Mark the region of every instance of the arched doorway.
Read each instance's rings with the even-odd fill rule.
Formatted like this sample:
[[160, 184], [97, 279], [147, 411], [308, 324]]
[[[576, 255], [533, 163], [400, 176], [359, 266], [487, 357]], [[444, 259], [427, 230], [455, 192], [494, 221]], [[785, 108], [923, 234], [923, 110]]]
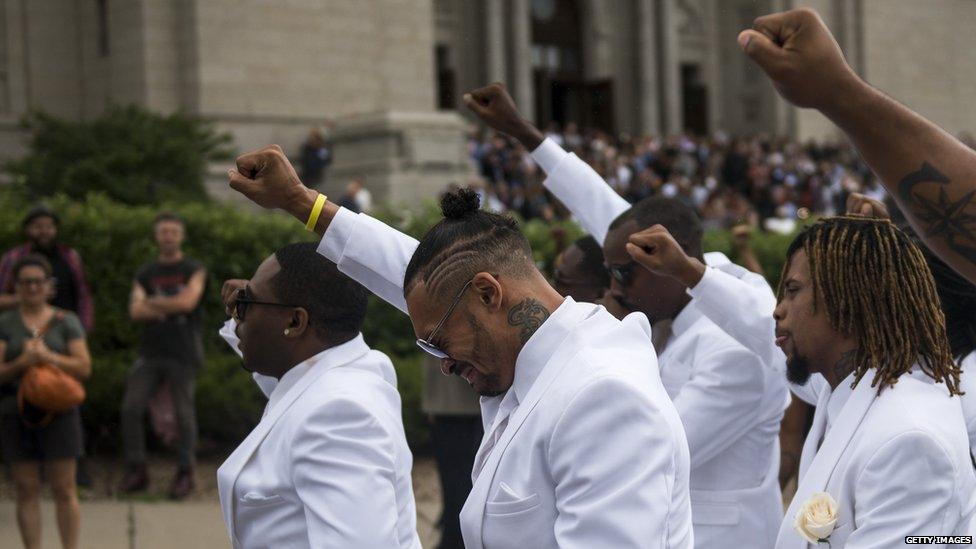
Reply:
[[613, 116], [612, 85], [610, 81], [587, 82], [584, 78], [582, 16], [579, 0], [531, 0], [532, 36], [532, 64], [534, 81], [537, 123], [544, 127], [554, 121], [564, 127], [567, 122], [576, 122], [582, 127], [592, 127], [614, 131]]

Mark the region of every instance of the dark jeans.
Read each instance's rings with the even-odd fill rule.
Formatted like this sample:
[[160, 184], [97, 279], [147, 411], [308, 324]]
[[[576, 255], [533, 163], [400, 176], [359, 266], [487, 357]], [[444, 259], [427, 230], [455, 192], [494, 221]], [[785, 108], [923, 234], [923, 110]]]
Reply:
[[431, 439], [442, 489], [443, 510], [442, 521], [442, 535], [439, 549], [464, 549], [460, 528], [459, 514], [472, 487], [471, 478], [474, 460], [483, 435], [482, 419], [477, 416], [434, 416], [431, 425]]
[[171, 390], [179, 431], [178, 464], [183, 468], [193, 467], [195, 460], [195, 452], [197, 441], [197, 428], [194, 398], [197, 367], [172, 360], [156, 359], [148, 359], [139, 357], [127, 376], [125, 396], [122, 403], [121, 418], [124, 452], [127, 463], [131, 465], [143, 464], [146, 460], [145, 415], [148, 402], [162, 382], [168, 382]]

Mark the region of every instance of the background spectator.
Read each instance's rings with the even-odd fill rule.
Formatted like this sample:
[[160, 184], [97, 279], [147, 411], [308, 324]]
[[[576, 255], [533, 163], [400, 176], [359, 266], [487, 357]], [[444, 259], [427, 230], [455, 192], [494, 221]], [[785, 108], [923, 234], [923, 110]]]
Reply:
[[73, 312], [77, 315], [86, 331], [91, 331], [94, 326], [94, 311], [91, 291], [86, 278], [81, 256], [77, 251], [58, 242], [59, 218], [54, 211], [44, 206], [37, 206], [28, 212], [21, 224], [27, 243], [7, 251], [0, 259], [0, 309], [15, 307], [18, 301], [12, 268], [15, 263], [29, 254], [34, 253], [44, 256], [52, 267], [50, 303], [56, 307]]
[[81, 422], [78, 408], [52, 416], [26, 402], [22, 408], [18, 406], [17, 390], [21, 378], [28, 368], [40, 364], [50, 364], [83, 382], [91, 373], [91, 361], [82, 325], [74, 313], [51, 306], [48, 302], [52, 283], [52, 267], [43, 256], [32, 254], [19, 259], [10, 269], [16, 292], [18, 306], [0, 314], [0, 442], [5, 462], [10, 465], [16, 493], [17, 519], [22, 539], [26, 547], [40, 547], [41, 523], [39, 498], [42, 474], [50, 485], [55, 502], [58, 528], [63, 548], [78, 548], [80, 514], [76, 486], [76, 461], [83, 451]]
[[301, 171], [302, 180], [312, 187], [320, 185], [324, 182], [326, 169], [332, 162], [332, 151], [331, 146], [327, 141], [323, 132], [318, 128], [312, 128], [307, 139], [302, 146], [300, 155]]
[[178, 468], [170, 489], [170, 497], [181, 500], [195, 488], [194, 470], [197, 433], [194, 398], [196, 374], [203, 361], [201, 301], [206, 281], [206, 271], [200, 261], [184, 256], [182, 249], [185, 233], [183, 220], [174, 214], [162, 213], [157, 216], [154, 225], [154, 235], [158, 250], [158, 257], [140, 268], [136, 275], [131, 295], [130, 314], [132, 320], [144, 323], [143, 336], [136, 361], [128, 375], [121, 413], [123, 439], [127, 468], [119, 489], [125, 494], [148, 488], [146, 460], [144, 417], [148, 401], [160, 387], [166, 387], [171, 393], [179, 428], [179, 445]]

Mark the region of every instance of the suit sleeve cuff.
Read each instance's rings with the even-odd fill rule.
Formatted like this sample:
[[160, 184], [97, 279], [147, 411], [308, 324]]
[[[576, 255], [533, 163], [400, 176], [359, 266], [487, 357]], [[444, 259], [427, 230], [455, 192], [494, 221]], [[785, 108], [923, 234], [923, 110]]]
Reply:
[[358, 221], [358, 215], [347, 209], [340, 207], [322, 238], [317, 249], [318, 253], [324, 256], [331, 261], [338, 265], [342, 257], [347, 244], [355, 231]]
[[548, 174], [552, 173], [560, 161], [569, 154], [550, 138], [546, 138], [536, 149], [530, 153], [535, 162]]
[[716, 277], [714, 268], [706, 265], [704, 274], [697, 284], [693, 287], [686, 290], [686, 291], [692, 298], [699, 299], [705, 296], [709, 295], [710, 289], [714, 287], [717, 284]]

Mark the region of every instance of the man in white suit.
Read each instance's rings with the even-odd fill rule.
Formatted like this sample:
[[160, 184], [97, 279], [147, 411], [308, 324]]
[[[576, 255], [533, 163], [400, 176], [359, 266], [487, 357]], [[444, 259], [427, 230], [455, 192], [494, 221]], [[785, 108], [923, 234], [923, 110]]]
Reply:
[[[420, 243], [362, 214], [356, 215], [328, 203], [313, 226], [324, 237], [319, 250], [336, 261], [342, 270], [409, 314], [422, 347], [441, 358], [443, 373], [462, 375], [482, 396], [482, 415], [486, 432], [473, 469], [473, 489], [461, 514], [462, 532], [467, 548], [692, 547], [687, 445], [679, 418], [657, 374], [650, 329], [645, 317], [635, 315], [619, 322], [602, 308], [559, 297], [534, 266], [528, 244], [511, 219], [480, 211], [477, 195], [467, 190], [444, 197], [445, 218]], [[315, 206], [317, 193], [304, 188], [278, 147], [269, 148], [238, 158], [238, 169], [230, 174], [231, 186], [264, 207], [279, 207], [304, 221]]]
[[611, 275], [610, 298], [629, 310], [645, 313], [652, 323], [670, 322], [670, 336], [657, 341], [662, 379], [680, 414], [689, 442], [691, 461], [691, 499], [696, 548], [772, 547], [782, 514], [782, 499], [778, 485], [779, 425], [789, 398], [783, 375], [762, 366], [771, 362], [771, 338], [762, 354], [755, 353], [719, 328], [687, 293], [687, 286], [677, 278], [642, 269], [627, 250], [633, 234], [652, 227], [675, 234], [688, 254], [744, 280], [750, 292], [773, 304], [773, 293], [763, 278], [733, 264], [721, 253], [702, 254], [702, 228], [695, 212], [677, 200], [652, 196], [632, 206], [612, 190], [590, 166], [543, 135], [519, 114], [510, 96], [499, 83], [466, 94], [466, 105], [492, 128], [518, 138], [548, 175], [545, 185], [601, 244]]
[[[742, 282], [709, 268], [691, 290], [719, 316], [741, 319], [724, 326], [741, 340], [753, 345], [763, 334], [774, 337], [786, 353], [792, 389], [801, 398], [817, 406], [813, 426], [802, 451], [798, 491], [779, 530], [776, 548], [805, 548], [809, 540], [796, 531], [797, 516], [802, 522], [804, 504], [817, 492], [828, 492], [839, 504], [827, 539], [835, 548], [899, 547], [907, 535], [975, 534], [976, 488], [960, 397], [948, 395], [957, 381], [938, 310], [938, 298], [920, 253], [905, 236], [882, 220], [841, 218], [828, 220], [798, 238], [790, 248], [788, 270], [774, 318], [742, 291]], [[694, 262], [681, 256], [678, 244], [661, 237], [654, 254], [638, 253], [634, 259], [658, 271], [681, 272]], [[854, 240], [867, 242], [856, 254], [850, 252]], [[886, 303], [886, 310], [873, 307], [876, 303]], [[827, 262], [837, 266], [828, 272]]]
[[283, 248], [264, 261], [249, 281], [227, 300], [236, 322], [228, 340], [242, 355], [245, 369], [261, 376], [258, 382], [270, 398], [261, 421], [218, 470], [219, 495], [227, 528], [235, 548], [290, 547], [420, 548], [411, 478], [412, 457], [404, 435], [394, 369], [387, 356], [368, 348], [359, 332], [366, 312], [366, 291], [315, 252], [315, 244], [294, 244]]

